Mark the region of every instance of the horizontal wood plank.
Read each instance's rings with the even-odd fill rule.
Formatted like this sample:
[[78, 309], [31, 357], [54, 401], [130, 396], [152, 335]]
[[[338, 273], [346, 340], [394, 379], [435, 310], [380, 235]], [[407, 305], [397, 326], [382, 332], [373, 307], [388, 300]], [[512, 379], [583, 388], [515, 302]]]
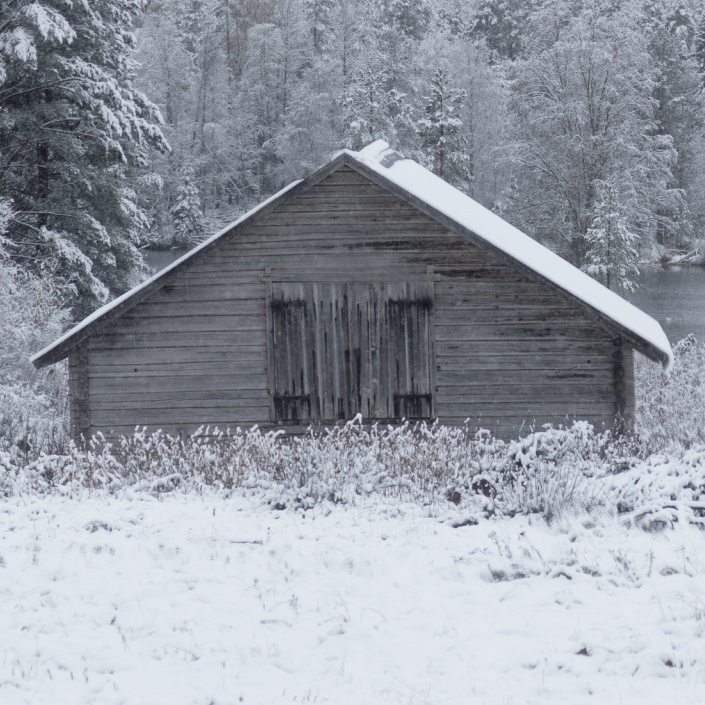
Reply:
[[114, 400], [118, 402], [154, 401], [156, 402], [183, 401], [191, 399], [198, 401], [207, 399], [217, 401], [232, 401], [240, 398], [257, 399], [264, 399], [267, 395], [266, 377], [264, 380], [255, 380], [248, 385], [239, 386], [236, 390], [219, 389], [215, 390], [194, 389], [189, 391], [168, 389], [152, 390], [147, 391], [143, 389], [130, 387], [102, 390], [96, 389], [91, 392], [91, 400], [107, 405]]
[[471, 370], [452, 371], [441, 369], [436, 372], [436, 387], [457, 387], [462, 385], [468, 388], [492, 386], [499, 389], [505, 387], [515, 388], [518, 395], [525, 389], [532, 389], [534, 393], [541, 393], [543, 384], [564, 388], [575, 388], [576, 392], [584, 386], [611, 386], [611, 374], [605, 374], [604, 370], [577, 369], [556, 369], [546, 368], [542, 370], [535, 370], [531, 375], [523, 370], [500, 369], [475, 371]]
[[577, 324], [568, 324], [558, 327], [554, 327], [544, 324], [540, 326], [504, 325], [496, 325], [487, 324], [474, 326], [436, 326], [437, 342], [453, 342], [466, 341], [470, 342], [483, 341], [488, 344], [488, 351], [491, 350], [491, 341], [495, 341], [497, 349], [501, 349], [505, 341], [519, 342], [532, 340], [579, 341], [593, 341], [595, 335], [594, 331]]
[[541, 374], [547, 370], [572, 370], [584, 372], [592, 370], [603, 378], [606, 373], [608, 378], [613, 367], [612, 359], [607, 358], [582, 356], [536, 355], [504, 355], [492, 356], [465, 354], [457, 357], [437, 356], [437, 370], [446, 373], [456, 373], [467, 379], [470, 374], [488, 371], [495, 371], [504, 374]]
[[240, 423], [256, 423], [268, 413], [268, 405], [258, 405], [250, 406], [243, 404], [235, 408], [222, 410], [216, 409], [175, 410], [171, 409], [143, 410], [96, 411], [91, 418], [91, 424], [93, 428], [103, 428], [110, 429], [115, 426], [132, 426], [139, 425], [158, 426], [178, 424], [200, 425], [205, 424], [218, 425], [222, 428]]
[[219, 399], [184, 397], [177, 399], [161, 400], [150, 398], [119, 400], [119, 404], [114, 400], [103, 400], [91, 399], [91, 409], [100, 412], [131, 410], [141, 412], [151, 413], [160, 410], [174, 410], [180, 412], [193, 410], [201, 414], [212, 409], [214, 413], [222, 416], [224, 409], [237, 416], [240, 409], [254, 404], [263, 407], [268, 403], [267, 392], [256, 394], [251, 391], [246, 391], [241, 394], [231, 396], [229, 399]]
[[254, 375], [248, 374], [238, 375], [234, 373], [211, 374], [181, 374], [166, 378], [144, 374], [131, 377], [121, 376], [90, 376], [90, 395], [104, 393], [113, 390], [122, 393], [130, 389], [141, 390], [147, 395], [152, 391], [164, 391], [168, 390], [189, 392], [230, 391], [236, 393], [238, 389], [246, 389], [254, 385], [261, 384], [261, 380], [266, 380], [266, 375], [262, 374], [259, 380]]
[[168, 347], [201, 346], [208, 342], [218, 345], [230, 345], [236, 347], [254, 345], [264, 348], [266, 344], [265, 330], [245, 330], [240, 328], [236, 330], [226, 331], [222, 330], [202, 331], [147, 332], [143, 333], [107, 332], [95, 335], [90, 339], [89, 350], [100, 349], [132, 349], [138, 346], [163, 346]]
[[145, 366], [169, 364], [183, 364], [188, 365], [193, 362], [215, 362], [236, 360], [240, 364], [252, 364], [256, 362], [262, 362], [262, 356], [267, 352], [264, 345], [239, 346], [234, 350], [232, 345], [222, 345], [206, 346], [202, 340], [200, 345], [170, 347], [158, 345], [116, 349], [112, 347], [100, 349], [93, 348], [91, 358], [91, 367], [95, 369], [106, 368], [113, 366], [131, 369], [135, 366]]
[[123, 318], [128, 320], [137, 319], [167, 317], [188, 317], [193, 316], [197, 317], [212, 316], [263, 316], [265, 302], [263, 297], [261, 300], [240, 300], [236, 301], [228, 300], [195, 301], [191, 300], [175, 301], [150, 301], [142, 303], [129, 311]]
[[266, 363], [262, 359], [261, 355], [254, 357], [242, 359], [232, 355], [215, 360], [205, 360], [199, 357], [180, 361], [170, 361], [166, 362], [149, 360], [138, 363], [121, 360], [117, 362], [107, 362], [103, 360], [96, 360], [91, 364], [89, 372], [91, 378], [106, 377], [121, 377], [133, 378], [137, 376], [169, 376], [177, 374], [206, 375], [213, 373], [247, 375], [258, 373], [266, 373]]

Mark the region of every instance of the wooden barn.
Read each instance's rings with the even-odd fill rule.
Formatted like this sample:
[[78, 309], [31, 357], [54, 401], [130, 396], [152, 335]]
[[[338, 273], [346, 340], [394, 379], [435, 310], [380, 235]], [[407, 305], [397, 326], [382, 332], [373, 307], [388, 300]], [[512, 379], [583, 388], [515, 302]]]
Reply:
[[598, 428], [612, 427], [634, 411], [633, 350], [669, 366], [673, 357], [668, 340], [657, 322], [419, 165], [398, 155], [379, 140], [360, 152], [342, 151], [307, 179], [293, 183], [141, 285], [100, 309], [32, 359], [38, 368], [69, 357], [72, 430], [75, 436], [130, 434], [138, 425], [184, 435], [205, 424], [221, 428], [253, 425], [299, 430], [311, 424], [333, 424], [361, 413], [365, 421], [393, 422], [405, 418], [484, 427], [507, 437], [529, 427], [586, 418]]

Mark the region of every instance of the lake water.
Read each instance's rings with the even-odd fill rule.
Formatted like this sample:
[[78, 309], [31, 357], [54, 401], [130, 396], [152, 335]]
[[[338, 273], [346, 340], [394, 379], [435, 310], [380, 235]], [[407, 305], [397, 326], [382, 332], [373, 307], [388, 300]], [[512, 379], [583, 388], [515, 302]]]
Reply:
[[143, 250], [142, 253], [144, 260], [149, 266], [153, 268], [155, 272], [159, 271], [173, 262], [187, 252], [188, 249], [175, 249], [157, 250]]
[[659, 321], [672, 344], [692, 333], [700, 343], [705, 343], [705, 267], [670, 267], [643, 271], [639, 279], [639, 289], [628, 297], [630, 301]]
[[[699, 341], [705, 343], [705, 267], [670, 267], [665, 269], [660, 268], [643, 271], [638, 281], [639, 289], [628, 297], [630, 301], [660, 322], [670, 341], [674, 344], [692, 332]], [[143, 250], [145, 260], [156, 272], [168, 265], [187, 251], [180, 249], [155, 251]]]

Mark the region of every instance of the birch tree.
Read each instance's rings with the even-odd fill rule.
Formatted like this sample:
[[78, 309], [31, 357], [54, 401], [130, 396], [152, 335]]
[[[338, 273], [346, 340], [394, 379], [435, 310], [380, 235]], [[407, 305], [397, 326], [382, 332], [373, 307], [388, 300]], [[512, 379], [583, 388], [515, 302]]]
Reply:
[[515, 140], [510, 144], [509, 156], [516, 166], [518, 188], [512, 218], [579, 267], [584, 266], [589, 246], [587, 235], [595, 216], [598, 182], [608, 182], [616, 185], [620, 202], [630, 205], [624, 213], [629, 230], [639, 236], [640, 246], [645, 247], [655, 238], [658, 228], [672, 227], [672, 215], [681, 206], [681, 193], [671, 188], [673, 167], [676, 157], [671, 136], [660, 134], [655, 117], [656, 103], [653, 97], [657, 77], [645, 41], [633, 14], [623, 9], [606, 14], [594, 5], [575, 14], [571, 2], [555, 2], [533, 17], [525, 58], [516, 62], [512, 72]]

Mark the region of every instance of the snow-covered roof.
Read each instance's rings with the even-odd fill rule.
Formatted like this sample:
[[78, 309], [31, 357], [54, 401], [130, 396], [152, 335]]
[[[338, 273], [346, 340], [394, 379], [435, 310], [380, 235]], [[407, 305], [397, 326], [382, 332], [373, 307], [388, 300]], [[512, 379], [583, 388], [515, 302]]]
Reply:
[[394, 152], [384, 140], [377, 140], [361, 151], [342, 150], [334, 155], [329, 163], [304, 181], [295, 181], [138, 286], [97, 310], [61, 337], [32, 357], [31, 361], [39, 367], [56, 362], [66, 356], [70, 349], [89, 336], [100, 326], [117, 317], [161, 286], [166, 277], [202, 251], [210, 248], [223, 236], [276, 202], [298, 186], [305, 189], [314, 184], [329, 172], [331, 164], [346, 163], [353, 167], [357, 165], [381, 177], [386, 182], [474, 236], [475, 240], [505, 254], [512, 260], [532, 271], [616, 326], [639, 343], [638, 348], [654, 359], [659, 359], [668, 371], [674, 361], [670, 343], [657, 321], [463, 193], [417, 163]]

